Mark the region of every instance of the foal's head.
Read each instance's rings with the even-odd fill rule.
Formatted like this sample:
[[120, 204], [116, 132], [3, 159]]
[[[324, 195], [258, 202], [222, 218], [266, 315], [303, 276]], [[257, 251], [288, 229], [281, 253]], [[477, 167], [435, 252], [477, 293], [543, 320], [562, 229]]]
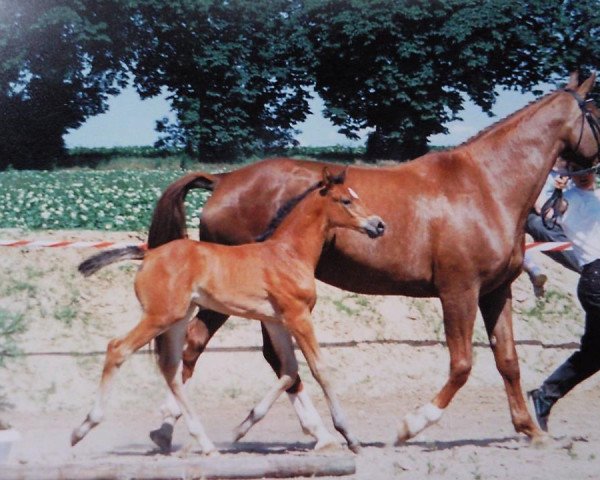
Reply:
[[323, 169], [323, 177], [319, 187], [319, 194], [329, 200], [326, 202], [325, 211], [330, 226], [335, 227], [350, 228], [365, 233], [371, 238], [375, 238], [383, 235], [385, 230], [385, 224], [380, 217], [369, 212], [363, 204], [356, 192], [344, 184], [346, 176], [346, 168], [339, 175], [332, 175], [326, 167]]
[[591, 99], [585, 99], [594, 86], [596, 76], [594, 73], [580, 85], [578, 83], [578, 75], [575, 73], [571, 75], [568, 85], [564, 90], [572, 97], [572, 101], [578, 105], [578, 109], [573, 109], [573, 120], [569, 122], [569, 126], [566, 136], [566, 150], [562, 155], [569, 160], [573, 160], [582, 165], [588, 166], [593, 163], [597, 163], [600, 150], [600, 110]]

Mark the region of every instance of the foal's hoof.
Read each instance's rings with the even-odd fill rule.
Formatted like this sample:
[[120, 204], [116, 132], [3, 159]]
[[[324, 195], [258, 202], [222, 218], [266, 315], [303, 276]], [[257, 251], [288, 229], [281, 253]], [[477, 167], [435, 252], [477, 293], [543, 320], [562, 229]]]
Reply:
[[151, 431], [149, 435], [151, 440], [157, 445], [162, 453], [171, 453], [172, 444], [173, 426], [167, 423], [163, 423], [160, 428], [155, 430]]
[[89, 430], [83, 428], [83, 425], [73, 430], [70, 440], [72, 448], [74, 446], [82, 440], [89, 431]]
[[407, 441], [411, 438], [410, 430], [409, 430], [408, 426], [404, 420], [403, 420], [398, 430], [398, 432], [394, 446], [401, 446]]
[[358, 441], [353, 442], [349, 443], [348, 442], [348, 447], [352, 452], [356, 454], [360, 453], [362, 447]]
[[342, 445], [338, 442], [332, 437], [326, 439], [317, 441], [314, 447], [314, 450], [320, 452], [329, 452], [342, 449]]
[[247, 432], [238, 426], [234, 429], [232, 439], [232, 443], [236, 443], [237, 442], [242, 438], [244, 437]]
[[72, 432], [70, 442], [72, 447], [74, 446], [82, 440], [83, 436], [82, 436], [78, 433], [78, 429], [76, 429]]

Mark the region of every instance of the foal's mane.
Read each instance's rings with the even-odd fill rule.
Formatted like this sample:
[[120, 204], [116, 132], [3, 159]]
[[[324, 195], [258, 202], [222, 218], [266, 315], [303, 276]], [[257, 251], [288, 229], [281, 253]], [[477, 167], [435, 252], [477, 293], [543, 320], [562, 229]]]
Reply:
[[516, 117], [526, 110], [530, 108], [532, 105], [537, 104], [541, 105], [552, 96], [560, 90], [554, 90], [538, 98], [531, 101], [517, 111], [513, 112], [502, 118], [490, 125], [481, 130], [457, 146], [464, 146], [468, 145], [477, 140], [492, 130], [509, 121]]
[[[271, 220], [266, 230], [260, 235], [255, 238], [255, 242], [263, 242], [272, 236], [277, 228], [296, 206], [306, 197], [312, 192], [324, 186], [323, 181], [319, 181], [306, 189], [305, 191], [293, 197], [284, 203], [277, 211], [275, 215]], [[344, 173], [342, 172], [341, 174], [331, 177], [331, 184], [338, 184], [343, 183]]]

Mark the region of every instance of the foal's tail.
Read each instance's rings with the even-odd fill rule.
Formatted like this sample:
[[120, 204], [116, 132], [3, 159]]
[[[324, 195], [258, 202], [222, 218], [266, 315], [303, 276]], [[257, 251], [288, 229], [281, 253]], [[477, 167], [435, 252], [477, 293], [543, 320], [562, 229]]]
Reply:
[[154, 248], [173, 240], [187, 237], [186, 228], [186, 223], [184, 203], [185, 198], [189, 190], [196, 188], [200, 188], [212, 191], [215, 187], [218, 180], [223, 174], [212, 174], [204, 172], [196, 172], [184, 176], [167, 187], [158, 201], [154, 211], [152, 221], [149, 229], [148, 242], [149, 248]]
[[85, 276], [90, 276], [106, 266], [116, 262], [129, 259], [132, 260], [140, 260], [144, 258], [146, 251], [144, 248], [137, 246], [129, 246], [121, 248], [115, 249], [99, 253], [89, 258], [80, 264], [78, 268], [79, 272]]

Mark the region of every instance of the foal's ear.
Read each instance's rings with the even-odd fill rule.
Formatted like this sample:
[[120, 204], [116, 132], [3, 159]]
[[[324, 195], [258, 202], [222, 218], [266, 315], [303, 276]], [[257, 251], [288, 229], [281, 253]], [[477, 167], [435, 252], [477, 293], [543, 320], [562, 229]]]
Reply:
[[584, 99], [594, 86], [596, 78], [596, 74], [594, 71], [590, 76], [589, 78], [588, 78], [578, 87], [577, 92]]
[[325, 195], [333, 184], [333, 177], [329, 171], [327, 167], [323, 167], [322, 174], [322, 179], [319, 183], [319, 184], [321, 188], [319, 192], [321, 195]]
[[571, 90], [575, 90], [578, 88], [579, 82], [579, 76], [578, 71], [575, 71], [570, 74], [569, 80], [566, 86], [566, 88]]

